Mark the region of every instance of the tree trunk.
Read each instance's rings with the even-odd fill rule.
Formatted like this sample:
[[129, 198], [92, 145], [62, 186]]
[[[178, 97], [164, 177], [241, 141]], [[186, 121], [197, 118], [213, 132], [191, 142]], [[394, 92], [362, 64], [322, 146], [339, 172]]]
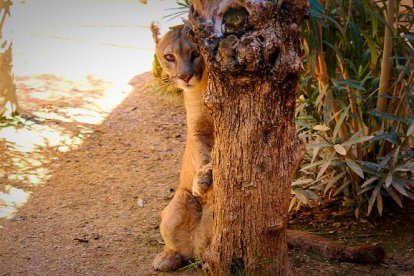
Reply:
[[10, 14], [10, 8], [13, 2], [11, 1], [0, 0], [0, 117], [8, 117], [13, 115], [18, 112], [18, 104], [16, 94], [16, 90], [13, 78], [12, 71], [12, 47], [11, 38], [9, 37], [9, 33], [6, 33], [5, 26], [6, 19]]
[[212, 243], [204, 257], [208, 267], [213, 275], [225, 275], [243, 273], [250, 275], [286, 275], [291, 273], [287, 255], [286, 226], [291, 182], [297, 167], [304, 155], [304, 146], [297, 136], [295, 125], [295, 94], [302, 55], [302, 50], [299, 36], [301, 23], [308, 9], [307, 0], [273, 1], [259, 0], [213, 1], [193, 0], [190, 12], [191, 35], [197, 44], [206, 64], [209, 75], [209, 83], [205, 98], [206, 105], [211, 109], [215, 127], [215, 145], [213, 150], [214, 224]]

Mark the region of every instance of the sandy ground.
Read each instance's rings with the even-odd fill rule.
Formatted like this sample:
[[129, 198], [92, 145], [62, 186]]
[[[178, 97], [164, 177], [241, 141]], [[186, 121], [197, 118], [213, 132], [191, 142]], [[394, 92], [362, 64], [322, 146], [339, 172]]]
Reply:
[[[179, 105], [147, 94], [141, 89], [148, 81], [148, 74], [140, 78], [135, 91], [100, 125], [92, 127], [93, 133], [84, 133], [82, 145], [69, 152], [60, 152], [58, 146], [38, 148], [37, 154], [44, 153], [46, 159], [53, 159], [53, 162], [44, 161], [43, 165], [51, 175], [42, 186], [24, 185], [25, 181], [11, 181], [7, 179], [15, 165], [7, 160], [0, 160], [8, 166], [7, 174], [2, 180], [31, 193], [29, 202], [20, 208], [19, 212], [9, 219], [1, 219], [0, 267], [0, 275], [153, 275], [150, 264], [152, 259], [162, 246], [158, 229], [160, 209], [167, 203], [172, 194], [171, 189], [177, 185], [180, 155], [183, 148], [185, 124], [182, 109]], [[38, 117], [32, 115], [27, 117], [27, 122], [33, 122], [51, 127], [64, 125], [73, 137], [80, 135], [83, 128], [79, 122], [67, 123], [54, 119], [38, 122]], [[72, 105], [74, 100], [69, 97], [60, 101], [58, 105]], [[9, 142], [6, 147], [12, 151], [14, 145]], [[20, 155], [14, 151], [14, 156]]]

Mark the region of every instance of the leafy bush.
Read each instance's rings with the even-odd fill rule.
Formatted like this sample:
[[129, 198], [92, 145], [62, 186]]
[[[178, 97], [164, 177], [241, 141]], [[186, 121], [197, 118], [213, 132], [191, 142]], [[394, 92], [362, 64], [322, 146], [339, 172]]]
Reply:
[[[292, 184], [292, 200], [289, 209], [298, 208], [322, 197], [329, 198], [336, 197], [346, 205], [355, 208], [356, 216], [362, 212], [370, 215], [375, 205], [380, 215], [384, 208], [384, 198], [390, 198], [402, 208], [402, 198], [406, 197], [414, 200], [414, 143], [413, 139], [414, 127], [414, 33], [414, 11], [412, 5], [404, 5], [408, 1], [392, 0], [385, 1], [355, 0], [310, 0], [309, 20], [303, 24], [303, 40], [306, 58], [302, 65], [303, 72], [298, 90], [297, 111], [297, 124], [300, 137], [307, 142], [307, 154], [296, 179]], [[177, 1], [179, 13], [188, 8], [188, 0]], [[388, 6], [395, 14], [395, 18], [386, 16]], [[392, 49], [392, 53], [386, 49]]]
[[[414, 200], [414, 153], [413, 144], [414, 120], [413, 111], [414, 107], [413, 40], [414, 35], [410, 33], [414, 25], [413, 7], [405, 6], [398, 1], [391, 11], [395, 12], [395, 22], [391, 16], [386, 17], [388, 4], [395, 1], [379, 1], [374, 3], [368, 0], [346, 1], [321, 1], [311, 0], [310, 19], [303, 25], [303, 38], [306, 54], [299, 91], [297, 114], [300, 137], [307, 142], [307, 154], [292, 188], [294, 195], [290, 208], [296, 208], [303, 204], [308, 204], [322, 195], [326, 197], [341, 196], [345, 204], [355, 207], [357, 216], [361, 211], [371, 214], [375, 203], [380, 215], [383, 211], [385, 198], [391, 198], [402, 208], [402, 197], [407, 197]], [[387, 40], [392, 46], [392, 55], [383, 47]]]

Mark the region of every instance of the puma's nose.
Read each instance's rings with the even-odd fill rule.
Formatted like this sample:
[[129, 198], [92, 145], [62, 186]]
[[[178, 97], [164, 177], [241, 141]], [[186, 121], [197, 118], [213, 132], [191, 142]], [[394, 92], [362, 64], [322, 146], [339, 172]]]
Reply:
[[187, 74], [185, 75], [180, 75], [179, 78], [183, 80], [185, 83], [189, 83], [189, 82], [193, 75], [191, 74]]

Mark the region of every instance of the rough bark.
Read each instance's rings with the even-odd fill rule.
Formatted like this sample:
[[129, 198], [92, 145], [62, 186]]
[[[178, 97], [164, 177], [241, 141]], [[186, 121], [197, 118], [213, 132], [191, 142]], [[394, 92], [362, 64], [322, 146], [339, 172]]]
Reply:
[[16, 90], [13, 78], [12, 69], [12, 46], [11, 39], [5, 29], [6, 18], [10, 16], [10, 8], [13, 2], [0, 0], [0, 117], [8, 117], [18, 112], [18, 104], [16, 94]]
[[242, 272], [248, 275], [282, 275], [291, 274], [287, 254], [286, 231], [287, 216], [291, 182], [295, 171], [304, 154], [304, 147], [297, 136], [295, 126], [295, 93], [302, 54], [302, 50], [299, 36], [301, 23], [308, 9], [307, 0], [285, 1], [235, 0], [213, 1], [193, 0], [190, 12], [191, 35], [199, 47], [207, 66], [209, 82], [205, 97], [205, 104], [211, 109], [215, 127], [215, 145], [213, 150], [214, 224], [212, 243], [204, 258], [212, 274], [217, 275], [225, 275]]

